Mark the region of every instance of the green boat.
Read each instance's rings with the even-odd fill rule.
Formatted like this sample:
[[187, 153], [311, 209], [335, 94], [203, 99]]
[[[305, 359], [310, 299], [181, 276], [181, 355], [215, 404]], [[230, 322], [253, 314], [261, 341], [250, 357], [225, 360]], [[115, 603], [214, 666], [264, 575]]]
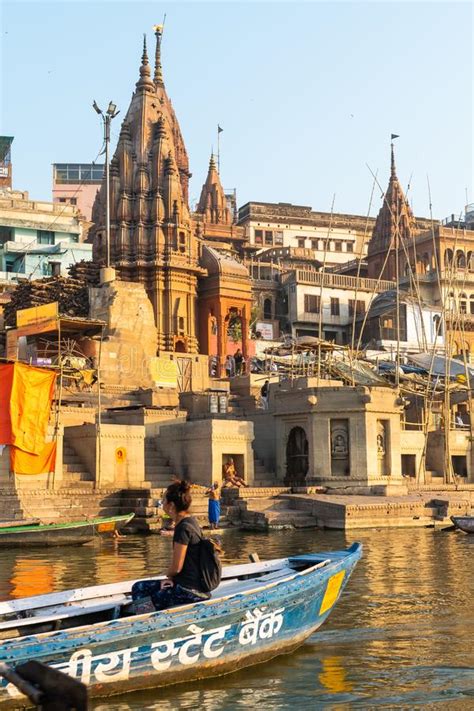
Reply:
[[14, 524], [0, 528], [0, 545], [17, 546], [41, 546], [70, 545], [83, 544], [88, 542], [98, 535], [113, 535], [122, 528], [133, 518], [134, 513], [103, 518], [99, 517], [78, 522], [43, 524], [34, 522], [30, 525], [24, 525], [24, 521], [19, 525]]

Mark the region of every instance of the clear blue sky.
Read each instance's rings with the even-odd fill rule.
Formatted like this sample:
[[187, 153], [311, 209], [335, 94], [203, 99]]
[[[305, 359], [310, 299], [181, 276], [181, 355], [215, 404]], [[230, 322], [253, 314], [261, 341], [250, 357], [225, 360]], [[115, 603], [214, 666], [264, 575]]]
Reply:
[[[122, 110], [113, 127], [115, 140], [137, 79], [143, 32], [147, 32], [151, 54], [154, 47], [153, 26], [167, 13], [163, 47], [165, 82], [183, 131], [192, 169], [191, 199], [199, 197], [218, 121], [225, 131], [221, 135], [221, 173], [225, 189], [236, 187], [239, 205], [251, 200], [285, 201], [329, 211], [335, 193], [334, 211], [367, 214], [373, 179], [366, 164], [377, 174], [384, 190], [388, 181], [390, 132], [401, 134], [396, 143], [398, 175], [405, 188], [411, 179], [410, 195], [416, 215], [429, 216], [427, 181], [429, 175], [434, 215], [439, 218], [462, 211], [467, 197], [473, 203], [473, 12], [471, 3], [441, 2], [290, 2], [115, 2], [27, 2], [2, 0], [1, 134], [13, 135], [14, 188], [28, 190], [32, 198], [51, 200], [51, 163], [56, 162], [90, 162], [96, 157], [101, 143], [101, 124], [90, 105], [95, 98], [102, 107], [112, 98]], [[376, 188], [371, 213], [380, 207], [380, 188]]]

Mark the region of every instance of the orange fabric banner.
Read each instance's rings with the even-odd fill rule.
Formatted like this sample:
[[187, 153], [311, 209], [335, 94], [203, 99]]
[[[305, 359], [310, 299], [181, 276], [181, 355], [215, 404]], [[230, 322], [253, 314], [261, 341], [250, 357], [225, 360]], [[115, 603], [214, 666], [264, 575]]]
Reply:
[[42, 445], [42, 451], [37, 454], [32, 454], [21, 450], [16, 447], [12, 446], [10, 450], [10, 467], [12, 472], [19, 475], [28, 475], [47, 474], [55, 471], [56, 453], [56, 442], [51, 442]]
[[14, 364], [0, 364], [0, 444], [3, 445], [11, 444], [12, 434], [10, 412], [10, 401], [13, 381], [14, 369]]
[[16, 362], [14, 366], [14, 372], [10, 398], [11, 444], [24, 451], [39, 455], [43, 451], [56, 379], [56, 373], [43, 369]]

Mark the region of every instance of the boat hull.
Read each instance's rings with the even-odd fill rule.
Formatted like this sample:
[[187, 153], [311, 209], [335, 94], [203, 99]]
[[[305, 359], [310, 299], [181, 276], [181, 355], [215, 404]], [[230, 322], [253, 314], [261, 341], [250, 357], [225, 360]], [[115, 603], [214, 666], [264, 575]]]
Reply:
[[474, 533], [474, 516], [452, 516], [451, 520], [456, 527], [460, 530], [466, 533]]
[[[179, 683], [232, 672], [292, 651], [306, 640], [325, 620], [334, 606], [361, 554], [361, 546], [356, 544], [322, 568], [314, 567], [274, 583], [268, 583], [244, 592], [174, 609], [68, 630], [3, 641], [0, 647], [0, 659], [13, 666], [31, 658], [51, 665], [88, 684], [90, 696], [103, 696]], [[18, 700], [18, 692], [4, 681], [0, 685], [0, 709], [13, 708], [11, 701]]]
[[39, 524], [28, 526], [23, 525], [0, 528], [0, 546], [30, 547], [41, 546], [74, 545], [87, 543], [97, 535], [113, 533], [114, 531], [119, 530], [131, 520], [133, 514], [114, 517], [92, 519], [88, 521], [69, 523], [43, 525]]

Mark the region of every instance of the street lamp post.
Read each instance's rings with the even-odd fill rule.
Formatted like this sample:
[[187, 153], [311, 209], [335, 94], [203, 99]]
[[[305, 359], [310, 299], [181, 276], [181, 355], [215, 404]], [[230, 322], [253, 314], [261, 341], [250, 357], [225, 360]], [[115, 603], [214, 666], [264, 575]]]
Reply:
[[106, 189], [106, 268], [110, 268], [110, 183], [109, 160], [110, 128], [111, 120], [117, 116], [119, 112], [115, 104], [111, 100], [105, 113], [99, 108], [95, 100], [94, 99], [93, 106], [94, 109], [102, 118], [104, 129], [105, 155], [105, 167]]

